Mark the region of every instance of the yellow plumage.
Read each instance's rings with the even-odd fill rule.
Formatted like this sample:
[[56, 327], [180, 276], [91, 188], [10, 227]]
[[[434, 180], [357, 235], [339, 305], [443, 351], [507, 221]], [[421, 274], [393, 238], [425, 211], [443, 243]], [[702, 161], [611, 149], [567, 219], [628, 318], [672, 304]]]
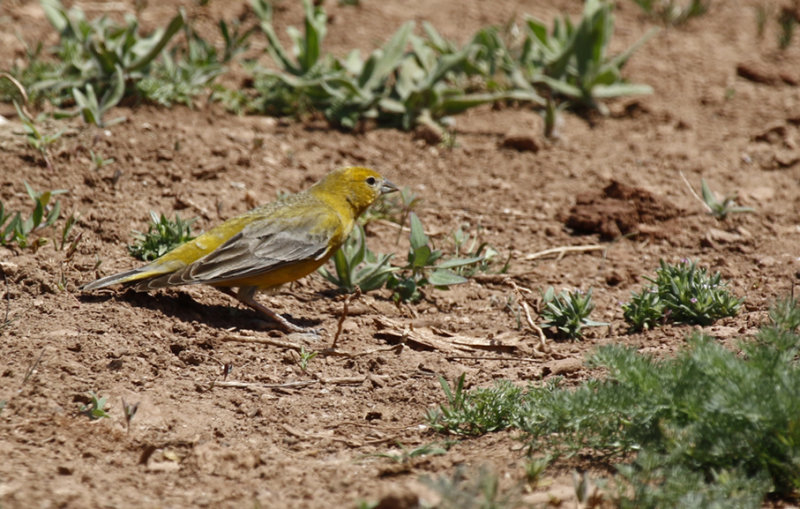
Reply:
[[357, 218], [382, 194], [395, 191], [397, 187], [372, 169], [361, 167], [348, 167], [330, 173], [307, 190], [257, 208], [230, 219], [142, 267], [102, 278], [85, 285], [82, 289], [91, 290], [117, 284], [127, 284], [140, 291], [187, 284], [207, 284], [216, 287], [275, 320], [286, 331], [302, 330], [253, 299], [255, 293], [296, 280], [312, 272], [327, 261], [339, 248], [351, 232]]

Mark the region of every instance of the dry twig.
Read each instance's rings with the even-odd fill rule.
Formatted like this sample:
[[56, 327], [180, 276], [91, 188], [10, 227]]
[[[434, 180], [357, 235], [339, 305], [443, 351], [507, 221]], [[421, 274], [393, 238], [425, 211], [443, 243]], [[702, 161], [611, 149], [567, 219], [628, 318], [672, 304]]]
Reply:
[[594, 245], [569, 246], [565, 246], [547, 249], [536, 253], [528, 254], [525, 258], [525, 260], [531, 260], [545, 257], [551, 255], [557, 255], [556, 259], [560, 260], [566, 253], [605, 250], [609, 247], [606, 245], [592, 244]]
[[343, 308], [337, 324], [337, 330], [334, 337], [331, 349], [335, 349], [339, 337], [342, 331], [344, 320], [346, 319], [348, 311], [348, 307], [351, 300], [358, 299], [361, 295], [361, 291], [360, 287], [356, 287], [356, 291], [346, 297], [343, 304]]

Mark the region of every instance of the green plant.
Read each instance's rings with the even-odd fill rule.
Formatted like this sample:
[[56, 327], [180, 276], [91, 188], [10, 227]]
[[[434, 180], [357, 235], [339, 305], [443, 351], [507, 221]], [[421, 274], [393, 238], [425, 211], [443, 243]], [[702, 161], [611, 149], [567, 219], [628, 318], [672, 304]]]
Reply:
[[608, 56], [607, 52], [614, 26], [612, 11], [614, 5], [598, 0], [586, 0], [581, 18], [575, 26], [568, 17], [555, 21], [550, 35], [544, 23], [532, 18], [527, 19], [525, 25], [526, 35], [518, 59], [523, 73], [531, 83], [564, 97], [574, 105], [598, 109], [602, 113], [607, 113], [607, 109], [599, 100], [622, 96], [652, 93], [652, 88], [646, 85], [625, 83], [621, 75], [621, 70], [634, 52], [656, 32], [651, 30], [630, 48], [615, 56]]
[[754, 212], [754, 209], [750, 207], [743, 207], [735, 205], [735, 200], [737, 197], [736, 193], [726, 196], [721, 202], [716, 195], [709, 187], [705, 180], [701, 178], [701, 184], [702, 200], [710, 214], [720, 220], [725, 220], [729, 214], [734, 213]]
[[349, 293], [355, 292], [358, 287], [364, 293], [384, 286], [392, 273], [398, 269], [389, 265], [393, 254], [383, 254], [377, 255], [366, 247], [366, 236], [362, 226], [358, 224], [346, 241], [333, 257], [335, 274], [330, 272], [328, 268], [323, 266], [319, 270], [320, 274], [339, 288]]
[[796, 26], [800, 21], [797, 12], [798, 6], [795, 2], [795, 6], [786, 6], [782, 8], [778, 17], [778, 21], [780, 28], [779, 38], [778, 41], [780, 49], [784, 50], [789, 47], [793, 38]]
[[396, 271], [391, 273], [386, 284], [387, 288], [393, 290], [393, 298], [397, 301], [418, 301], [422, 296], [420, 289], [428, 285], [438, 288], [444, 288], [452, 285], [465, 283], [468, 279], [450, 270], [482, 262], [483, 257], [458, 258], [443, 260], [443, 253], [433, 248], [421, 222], [415, 213], [411, 212], [409, 216], [410, 228], [410, 246], [407, 258], [407, 264]]
[[175, 103], [181, 103], [192, 108], [194, 98], [209, 89], [213, 81], [226, 70], [225, 65], [248, 47], [247, 40], [256, 28], [240, 33], [238, 24], [233, 26], [233, 32], [225, 21], [220, 20], [218, 26], [225, 46], [221, 56], [214, 46], [205, 40], [188, 24], [183, 26], [186, 45], [176, 45], [168, 52], [163, 52], [149, 74], [136, 84], [137, 88], [146, 99], [168, 107]]
[[115, 158], [104, 158], [100, 153], [96, 153], [92, 150], [90, 150], [90, 155], [92, 162], [94, 170], [98, 170], [102, 168], [115, 162]]
[[579, 290], [569, 292], [565, 290], [557, 295], [552, 287], [548, 287], [542, 297], [543, 308], [540, 314], [546, 321], [540, 324], [543, 327], [556, 327], [560, 333], [571, 339], [580, 339], [582, 335], [581, 331], [583, 327], [608, 325], [608, 323], [593, 321], [588, 318], [594, 307], [592, 300], [592, 288], [585, 293]]
[[97, 420], [103, 418], [108, 418], [111, 416], [105, 411], [107, 398], [98, 396], [94, 391], [89, 391], [87, 394], [89, 398], [89, 402], [88, 405], [82, 403], [79, 408], [79, 412], [86, 415], [92, 420]]
[[469, 471], [459, 466], [451, 476], [442, 475], [436, 478], [422, 477], [421, 481], [440, 497], [436, 507], [443, 509], [509, 509], [523, 506], [519, 503], [521, 494], [518, 488], [501, 489], [498, 476], [485, 468]]
[[800, 309], [795, 299], [784, 299], [771, 306], [769, 323], [761, 327], [754, 341], [740, 342], [735, 352], [708, 336], [696, 333], [688, 339], [688, 348], [673, 358], [658, 358], [621, 345], [604, 345], [591, 356], [588, 364], [608, 374], [602, 379], [589, 379], [576, 386], [563, 386], [559, 378], [522, 389], [502, 380], [494, 388], [465, 391], [463, 377], [458, 379], [455, 391], [443, 382], [446, 402], [436, 411], [428, 411], [427, 418], [437, 432], [473, 434], [516, 427], [529, 435], [531, 452], [539, 451], [552, 460], [571, 453], [608, 462], [619, 461], [613, 483], [619, 487], [616, 504], [622, 507], [761, 507], [769, 493], [773, 499], [793, 499], [800, 488], [800, 424], [800, 398], [794, 388], [800, 384], [800, 335], [796, 334], [800, 319]]
[[29, 238], [30, 234], [38, 229], [52, 226], [58, 219], [60, 215], [60, 204], [58, 200], [51, 204], [51, 200], [54, 195], [66, 193], [66, 190], [59, 190], [40, 192], [35, 191], [24, 181], [27, 194], [34, 203], [34, 208], [30, 216], [23, 220], [21, 212], [6, 212], [3, 203], [0, 201], [0, 245], [10, 245], [15, 242], [22, 249], [31, 246], [37, 247], [47, 241], [41, 236], [32, 244]]
[[122, 406], [124, 414], [126, 425], [126, 431], [130, 431], [130, 424], [138, 410], [140, 402], [133, 404], [128, 404], [123, 397], [122, 399]]
[[464, 391], [465, 374], [461, 374], [455, 382], [454, 389], [444, 378], [438, 377], [447, 401], [436, 409], [427, 410], [426, 418], [431, 428], [438, 432], [459, 435], [479, 435], [487, 432], [501, 430], [513, 425], [518, 416], [518, 411], [522, 408], [523, 394], [521, 389], [506, 381], [498, 383], [492, 388], [475, 390], [471, 392]]
[[59, 0], [40, 0], [45, 15], [60, 35], [58, 46], [53, 49], [55, 61], [42, 63], [39, 57], [41, 45], [34, 51], [28, 51], [29, 64], [26, 69], [12, 69], [11, 74], [17, 76], [35, 99], [46, 98], [58, 106], [69, 106], [74, 102], [77, 108], [69, 113], [82, 115], [87, 122], [104, 125], [103, 115], [123, 98], [135, 92], [133, 84], [149, 74], [154, 61], [186, 21], [182, 12], [172, 18], [166, 27], [158, 30], [148, 36], [140, 36], [137, 18], [126, 16], [124, 25], [120, 25], [104, 16], [93, 20], [87, 19], [83, 11], [76, 7], [66, 9]]
[[372, 206], [367, 211], [360, 219], [361, 224], [367, 224], [372, 221], [384, 219], [397, 224], [401, 226], [405, 226], [409, 213], [415, 211], [422, 201], [410, 188], [404, 187], [398, 192], [384, 195]]
[[413, 35], [414, 22], [409, 22], [400, 27], [382, 48], [374, 51], [364, 61], [358, 51], [351, 51], [343, 60], [323, 52], [322, 45], [326, 31], [326, 15], [321, 6], [312, 6], [311, 1], [303, 0], [306, 13], [303, 33], [291, 26], [288, 31], [293, 43], [294, 60], [280, 43], [272, 25], [271, 6], [263, 0], [253, 0], [254, 9], [261, 19], [261, 26], [269, 42], [267, 49], [278, 69], [257, 69], [254, 85], [259, 97], [252, 103], [255, 109], [271, 114], [300, 114], [313, 110], [322, 112], [332, 124], [351, 130], [364, 119], [375, 119], [381, 123], [410, 129], [421, 123], [439, 129], [438, 122], [444, 118], [478, 105], [505, 100], [541, 101], [530, 86], [523, 90], [499, 90], [470, 93], [457, 83], [457, 76], [477, 68], [469, 67], [469, 59], [481, 51], [474, 40], [458, 51], [449, 44], [438, 44], [438, 35], [427, 24], [428, 39]]
[[479, 272], [487, 273], [492, 272], [503, 274], [507, 272], [509, 267], [511, 255], [510, 253], [501, 267], [495, 269], [494, 267], [498, 261], [499, 252], [486, 242], [479, 242], [480, 226], [478, 229], [478, 234], [472, 237], [459, 226], [457, 230], [452, 234], [454, 245], [454, 257], [481, 258], [479, 262], [455, 268], [455, 272], [459, 275], [467, 277], [471, 277]]
[[667, 25], [680, 25], [692, 18], [700, 16], [707, 12], [710, 4], [710, 0], [633, 0], [649, 17], [656, 19]]
[[735, 316], [744, 299], [735, 297], [728, 291], [726, 282], [722, 282], [720, 272], [709, 275], [706, 268], [698, 268], [693, 261], [683, 260], [673, 266], [661, 260], [655, 278], [644, 277], [653, 284], [643, 289], [641, 294], [633, 293], [631, 301], [623, 305], [624, 316], [633, 331], [656, 327], [659, 321], [672, 321], [678, 323], [708, 325], [720, 318], [728, 316]]
[[51, 134], [44, 134], [36, 127], [36, 123], [30, 118], [18, 104], [14, 101], [14, 105], [19, 118], [23, 125], [24, 134], [29, 145], [40, 152], [48, 168], [53, 170], [54, 168], [49, 151], [49, 147], [60, 138], [64, 131], [63, 129]]
[[318, 351], [307, 351], [302, 345], [299, 354], [299, 359], [298, 364], [301, 370], [304, 372], [307, 370], [309, 362], [318, 355]]
[[626, 303], [622, 304], [624, 317], [629, 326], [631, 331], [637, 331], [648, 330], [656, 327], [661, 323], [665, 323], [667, 319], [664, 306], [660, 298], [659, 293], [656, 288], [651, 286], [642, 290], [640, 293], [633, 292], [630, 300]]
[[444, 455], [455, 442], [453, 441], [446, 441], [442, 443], [436, 442], [422, 445], [416, 448], [410, 450], [401, 444], [397, 444], [400, 449], [399, 453], [392, 452], [375, 454], [375, 456], [389, 459], [397, 463], [407, 463], [414, 458], [426, 456], [435, 456]]
[[174, 221], [170, 220], [163, 214], [159, 215], [152, 211], [150, 212], [151, 222], [146, 233], [133, 231], [134, 242], [128, 246], [129, 255], [144, 261], [154, 260], [178, 246], [194, 238], [191, 231], [191, 224], [195, 221], [195, 217], [184, 222], [176, 212]]

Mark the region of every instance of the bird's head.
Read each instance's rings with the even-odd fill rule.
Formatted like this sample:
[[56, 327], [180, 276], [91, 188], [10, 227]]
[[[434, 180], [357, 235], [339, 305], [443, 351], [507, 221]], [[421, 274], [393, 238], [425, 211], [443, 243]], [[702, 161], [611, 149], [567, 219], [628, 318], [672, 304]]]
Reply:
[[346, 203], [353, 209], [354, 217], [358, 217], [363, 212], [382, 195], [397, 191], [397, 187], [379, 173], [366, 167], [346, 167], [330, 173], [320, 181], [312, 188], [314, 193], [332, 199]]

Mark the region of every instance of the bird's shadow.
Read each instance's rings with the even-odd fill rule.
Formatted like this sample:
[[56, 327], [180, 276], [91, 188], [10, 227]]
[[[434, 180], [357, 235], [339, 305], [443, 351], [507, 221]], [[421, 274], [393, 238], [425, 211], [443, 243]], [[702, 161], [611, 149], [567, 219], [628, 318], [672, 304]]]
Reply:
[[[114, 299], [126, 302], [136, 307], [151, 309], [179, 319], [185, 322], [202, 322], [214, 328], [227, 329], [234, 327], [238, 329], [265, 330], [280, 330], [276, 323], [262, 314], [249, 308], [237, 307], [236, 302], [231, 299], [231, 305], [203, 304], [194, 299], [187, 293], [176, 290], [154, 293], [138, 292], [131, 289], [127, 289], [120, 292], [110, 293], [83, 294], [79, 297], [82, 302], [104, 302]], [[300, 319], [283, 314], [284, 318], [301, 327], [314, 327], [320, 324], [319, 320]]]

